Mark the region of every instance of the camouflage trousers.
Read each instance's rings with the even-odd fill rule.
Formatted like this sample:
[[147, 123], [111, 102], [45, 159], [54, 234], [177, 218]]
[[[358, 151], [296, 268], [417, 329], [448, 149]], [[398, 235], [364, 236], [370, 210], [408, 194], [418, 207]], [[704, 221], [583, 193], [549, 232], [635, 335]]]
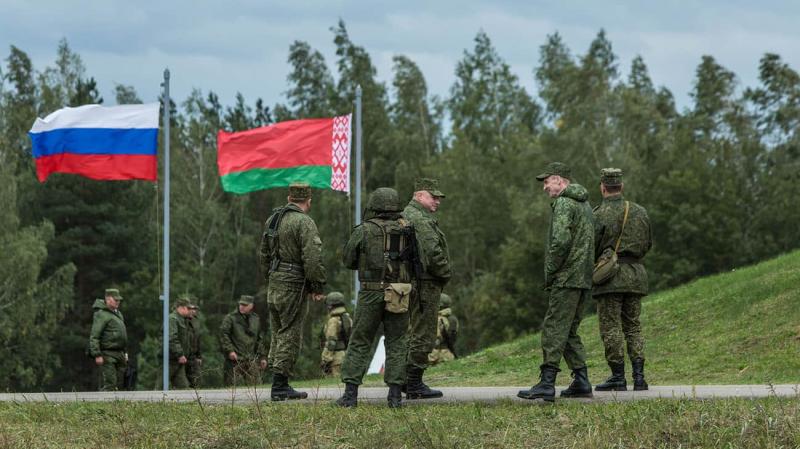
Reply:
[[[434, 348], [437, 334], [437, 325], [439, 306], [439, 302], [443, 287], [440, 283], [429, 281], [421, 281], [421, 290], [412, 295], [409, 307], [409, 322], [408, 349], [407, 365], [425, 370], [429, 364], [428, 356]], [[415, 290], [418, 284], [414, 284]]]
[[239, 386], [260, 385], [262, 382], [262, 371], [260, 368], [259, 361], [254, 358], [248, 358], [240, 355], [239, 359], [236, 363], [226, 358], [223, 365], [224, 381], [227, 386]]
[[430, 365], [434, 365], [441, 362], [445, 362], [450, 361], [455, 359], [454, 355], [449, 349], [445, 347], [446, 348], [436, 348], [429, 354], [428, 359]]
[[321, 358], [321, 366], [324, 375], [338, 377], [341, 373], [341, 368], [345, 357], [346, 351], [342, 350], [338, 351], [331, 351], [326, 348], [322, 351]]
[[400, 385], [405, 384], [406, 372], [406, 336], [409, 326], [409, 313], [392, 313], [385, 310], [384, 292], [380, 291], [363, 291], [359, 293], [352, 331], [342, 368], [341, 382], [360, 385], [372, 359], [373, 353], [373, 342], [381, 324], [383, 323], [386, 358], [384, 374], [384, 380], [386, 384]]
[[582, 368], [586, 366], [586, 358], [584, 346], [577, 332], [582, 319], [584, 304], [592, 297], [589, 289], [558, 288], [552, 286], [549, 291], [549, 301], [547, 313], [544, 319], [541, 340], [543, 356], [542, 366], [549, 366], [558, 369], [563, 356], [569, 368], [573, 370]]
[[267, 297], [271, 334], [271, 339], [268, 362], [272, 372], [282, 374], [288, 377], [292, 377], [294, 368], [300, 351], [302, 340], [303, 323], [308, 312], [308, 302], [306, 293], [301, 283], [284, 282], [272, 279], [269, 284]]
[[189, 381], [187, 375], [187, 370], [188, 360], [186, 364], [179, 364], [176, 359], [169, 362], [169, 373], [170, 377], [169, 382], [170, 388], [179, 389], [184, 389], [189, 388]]
[[120, 351], [102, 351], [101, 354], [104, 360], [103, 365], [98, 366], [99, 376], [99, 391], [105, 391], [125, 390], [125, 375], [127, 364], [125, 357], [124, 352]]
[[642, 295], [625, 293], [610, 293], [596, 296], [600, 333], [605, 349], [605, 357], [608, 363], [623, 364], [625, 360], [624, 355], [624, 348], [626, 341], [629, 360], [644, 359], [644, 341], [641, 330], [640, 316]]
[[189, 387], [195, 389], [200, 388], [201, 384], [202, 374], [202, 358], [193, 356], [189, 358], [189, 361], [186, 366], [186, 373], [189, 383]]

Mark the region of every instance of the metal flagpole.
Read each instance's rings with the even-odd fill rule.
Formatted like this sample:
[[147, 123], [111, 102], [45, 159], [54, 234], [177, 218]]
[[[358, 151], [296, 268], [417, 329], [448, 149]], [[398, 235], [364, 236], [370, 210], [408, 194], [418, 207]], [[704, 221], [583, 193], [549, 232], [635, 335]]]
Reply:
[[[355, 165], [356, 169], [355, 184], [355, 225], [359, 225], [362, 221], [361, 212], [362, 168], [362, 131], [361, 127], [362, 113], [362, 89], [359, 84], [356, 88], [355, 110], [356, 150], [356, 161]], [[358, 278], [358, 272], [354, 270], [354, 297], [357, 302], [360, 285]]]
[[163, 293], [161, 297], [163, 304], [162, 364], [163, 388], [164, 393], [169, 390], [169, 322], [170, 274], [169, 270], [170, 264], [170, 144], [170, 101], [169, 86], [170, 74], [169, 69], [164, 69], [164, 88], [163, 98], [164, 112], [164, 200], [163, 248], [164, 254], [163, 277]]

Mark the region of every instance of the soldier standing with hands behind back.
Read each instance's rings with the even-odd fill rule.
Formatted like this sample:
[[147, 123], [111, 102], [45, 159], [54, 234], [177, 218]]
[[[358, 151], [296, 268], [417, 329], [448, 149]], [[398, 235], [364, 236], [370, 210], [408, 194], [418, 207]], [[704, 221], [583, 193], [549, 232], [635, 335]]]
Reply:
[[100, 371], [99, 390], [104, 391], [124, 390], [124, 380], [127, 363], [127, 335], [124, 319], [119, 307], [123, 299], [118, 289], [110, 288], [105, 290], [104, 299], [97, 299], [93, 306], [94, 312], [93, 321], [88, 344], [88, 355], [93, 358]]
[[289, 383], [301, 347], [303, 323], [308, 312], [308, 297], [318, 302], [324, 299], [323, 293], [326, 280], [326, 272], [322, 262], [322, 243], [315, 222], [308, 214], [311, 208], [312, 198], [310, 185], [304, 183], [294, 183], [289, 186], [288, 204], [274, 210], [266, 222], [261, 244], [260, 259], [262, 271], [267, 278], [268, 286], [267, 300], [269, 312], [271, 339], [269, 354], [269, 366], [273, 374], [271, 397], [273, 401], [307, 398], [307, 393], [294, 390]]
[[642, 259], [652, 247], [651, 225], [646, 209], [623, 198], [622, 170], [615, 168], [601, 169], [600, 187], [604, 202], [594, 210], [595, 234], [595, 255], [597, 259], [615, 252], [617, 257], [616, 275], [593, 287], [593, 295], [596, 299], [601, 336], [605, 349], [605, 356], [612, 374], [605, 382], [596, 386], [597, 391], [626, 391], [624, 348], [627, 341], [628, 356], [631, 360], [634, 384], [634, 390], [648, 390], [648, 385], [644, 378], [644, 340], [641, 333], [640, 315], [641, 311], [641, 298], [648, 294], [648, 278]]
[[552, 403], [555, 398], [555, 381], [563, 356], [572, 372], [573, 380], [569, 387], [561, 392], [561, 397], [592, 397], [592, 387], [588, 380], [585, 350], [577, 331], [581, 321], [584, 303], [590, 299], [592, 282], [594, 247], [594, 232], [591, 209], [588, 202], [588, 191], [582, 186], [571, 182], [571, 170], [564, 163], [552, 162], [536, 179], [543, 182], [543, 189], [553, 201], [551, 219], [545, 242], [545, 288], [549, 295], [549, 304], [542, 328], [541, 341], [543, 359], [540, 368], [540, 382], [528, 390], [519, 391], [518, 396], [524, 399], [542, 399]]

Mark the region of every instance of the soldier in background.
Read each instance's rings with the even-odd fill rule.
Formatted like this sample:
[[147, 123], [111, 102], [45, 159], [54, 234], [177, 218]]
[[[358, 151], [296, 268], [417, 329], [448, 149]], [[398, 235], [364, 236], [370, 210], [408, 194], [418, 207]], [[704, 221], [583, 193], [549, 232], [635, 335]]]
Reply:
[[203, 362], [201, 350], [201, 328], [198, 316], [199, 311], [199, 307], [196, 303], [196, 298], [192, 298], [192, 301], [189, 307], [190, 313], [189, 318], [187, 322], [189, 331], [189, 360], [186, 368], [188, 381], [191, 388], [196, 389], [201, 388], [202, 374], [202, 364]]
[[342, 407], [357, 407], [358, 389], [372, 358], [372, 348], [379, 325], [384, 325], [386, 357], [384, 380], [389, 387], [387, 398], [388, 406], [392, 408], [402, 407], [401, 389], [405, 381], [405, 369], [407, 352], [406, 335], [409, 329], [409, 304], [415, 265], [419, 268], [419, 258], [416, 254], [414, 233], [410, 223], [402, 218], [399, 194], [392, 188], [378, 188], [370, 195], [363, 223], [354, 228], [345, 246], [342, 256], [343, 265], [352, 270], [357, 270], [360, 286], [352, 336], [342, 367], [342, 381], [345, 385], [345, 392], [335, 403]]
[[96, 299], [93, 307], [94, 311], [92, 327], [89, 338], [87, 352], [99, 369], [100, 373], [99, 390], [104, 391], [124, 390], [124, 381], [127, 364], [127, 334], [123, 314], [118, 310], [123, 299], [118, 289], [108, 287], [105, 291], [104, 299]]
[[269, 366], [273, 374], [271, 397], [273, 401], [307, 398], [307, 393], [294, 390], [289, 383], [301, 348], [303, 323], [308, 311], [308, 297], [318, 302], [324, 299], [323, 292], [326, 280], [326, 272], [322, 260], [322, 243], [315, 221], [308, 215], [312, 202], [311, 187], [305, 183], [294, 183], [289, 186], [288, 205], [274, 210], [266, 222], [260, 249], [260, 264], [268, 284], [267, 298], [271, 335], [269, 355]]
[[325, 300], [328, 311], [328, 318], [322, 329], [321, 347], [322, 345], [321, 364], [322, 373], [328, 376], [339, 376], [341, 373], [341, 368], [352, 330], [353, 322], [345, 307], [344, 295], [339, 292], [332, 292], [327, 295]]
[[170, 386], [176, 389], [183, 389], [189, 387], [189, 381], [187, 375], [187, 365], [189, 361], [190, 349], [190, 334], [188, 321], [191, 313], [189, 307], [191, 303], [187, 295], [180, 295], [175, 304], [175, 309], [169, 316], [169, 360]]
[[264, 351], [264, 338], [260, 318], [254, 311], [254, 297], [249, 295], [241, 295], [238, 301], [238, 308], [225, 316], [220, 327], [219, 334], [220, 348], [225, 359], [224, 366], [224, 376], [226, 385], [233, 386], [243, 383], [253, 385], [261, 384], [261, 372], [267, 368], [267, 360]]
[[644, 377], [644, 339], [641, 332], [640, 314], [642, 297], [648, 294], [648, 277], [642, 260], [652, 246], [652, 237], [650, 221], [646, 209], [636, 203], [624, 200], [623, 192], [622, 170], [614, 168], [601, 169], [600, 186], [603, 202], [594, 210], [595, 242], [595, 258], [599, 259], [604, 254], [616, 252], [618, 269], [613, 277], [599, 285], [595, 284], [592, 291], [597, 303], [600, 332], [605, 349], [605, 356], [612, 375], [603, 383], [596, 386], [596, 391], [626, 391], [624, 347], [627, 341], [628, 356], [631, 361], [635, 390], [648, 390], [648, 385]]
[[450, 297], [446, 294], [442, 293], [440, 300], [439, 311], [437, 325], [437, 336], [435, 345], [433, 350], [429, 356], [429, 361], [431, 365], [443, 362], [454, 360], [456, 357], [455, 345], [459, 327], [458, 319], [453, 313], [451, 308], [452, 302]]
[[451, 276], [451, 270], [448, 245], [444, 234], [439, 227], [438, 221], [433, 214], [437, 211], [441, 201], [445, 196], [439, 189], [437, 180], [428, 178], [420, 178], [415, 181], [413, 198], [404, 209], [403, 215], [414, 227], [423, 269], [416, 284], [419, 288], [412, 296], [412, 300], [409, 310], [409, 325], [406, 394], [407, 399], [423, 399], [443, 397], [442, 391], [430, 389], [423, 381], [423, 375], [429, 364], [428, 357], [435, 344], [440, 295]]
[[540, 368], [540, 382], [528, 390], [519, 391], [518, 396], [524, 399], [541, 399], [551, 402], [555, 400], [555, 381], [563, 357], [572, 371], [573, 382], [561, 393], [561, 397], [592, 397], [592, 388], [588, 378], [584, 346], [577, 332], [581, 322], [584, 305], [591, 297], [594, 248], [594, 231], [591, 208], [588, 202], [588, 191], [582, 186], [571, 182], [571, 170], [563, 163], [555, 162], [548, 165], [544, 173], [537, 176], [537, 180], [542, 181], [544, 191], [555, 201], [551, 204], [552, 214], [545, 242], [545, 288], [549, 295], [549, 303], [542, 327], [541, 342], [543, 358]]

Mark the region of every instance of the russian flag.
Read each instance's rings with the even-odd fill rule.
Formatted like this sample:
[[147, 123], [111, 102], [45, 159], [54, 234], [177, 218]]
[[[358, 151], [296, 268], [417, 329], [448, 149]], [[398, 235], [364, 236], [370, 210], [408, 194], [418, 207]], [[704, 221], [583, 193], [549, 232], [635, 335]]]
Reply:
[[57, 110], [43, 119], [37, 118], [29, 133], [39, 181], [44, 182], [51, 173], [71, 173], [98, 180], [140, 180], [157, 181], [157, 155], [159, 112], [159, 103], [105, 107], [95, 104]]

